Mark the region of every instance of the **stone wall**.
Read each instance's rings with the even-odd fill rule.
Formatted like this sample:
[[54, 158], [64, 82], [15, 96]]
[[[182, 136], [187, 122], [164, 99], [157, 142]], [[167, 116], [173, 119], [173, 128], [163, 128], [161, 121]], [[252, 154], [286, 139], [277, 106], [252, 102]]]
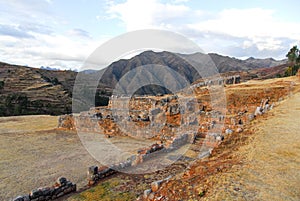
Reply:
[[[68, 115], [60, 116], [58, 128], [75, 129], [82, 132], [96, 132], [111, 136], [126, 136], [146, 138], [160, 139], [161, 135], [171, 135], [171, 128], [176, 128], [184, 125], [199, 124], [196, 118], [190, 119], [188, 115], [198, 110], [196, 100], [186, 100], [181, 102], [180, 104], [177, 96], [169, 96], [165, 97], [136, 97], [131, 100], [127, 97], [112, 97], [112, 102], [116, 101], [115, 108], [110, 105], [107, 107], [96, 107], [90, 109], [89, 111], [83, 112], [76, 116]], [[123, 107], [129, 104], [129, 109]]]
[[161, 153], [171, 152], [187, 143], [189, 143], [194, 140], [195, 136], [196, 135], [192, 133], [190, 134], [186, 134], [180, 135], [167, 142], [166, 144], [160, 144], [156, 143], [146, 148], [138, 150], [136, 155], [133, 155], [127, 159], [127, 160], [117, 164], [111, 165], [110, 167], [106, 167], [104, 166], [99, 168], [98, 166], [92, 166], [88, 168], [88, 184], [89, 186], [93, 185], [102, 179], [130, 167], [136, 166], [140, 164], [154, 156], [154, 154]]
[[[98, 132], [109, 137], [114, 136], [127, 136], [144, 139], [149, 138], [165, 142], [172, 139], [178, 133], [186, 133], [192, 130], [198, 132], [198, 134], [206, 136], [207, 133], [219, 132], [220, 128], [224, 134], [227, 128], [234, 131], [241, 130], [242, 125], [247, 123], [253, 119], [255, 115], [258, 106], [262, 107], [262, 97], [267, 97], [273, 102], [279, 100], [279, 98], [285, 96], [289, 93], [288, 89], [279, 87], [271, 90], [265, 89], [257, 89], [256, 93], [251, 92], [247, 95], [243, 96], [238, 93], [232, 94], [227, 94], [227, 101], [231, 103], [227, 107], [226, 115], [219, 111], [213, 110], [208, 106], [192, 98], [187, 98], [178, 100], [178, 96], [172, 96], [160, 98], [150, 98], [150, 101], [146, 101], [143, 97], [142, 105], [148, 103], [149, 111], [141, 110], [123, 110], [119, 109], [102, 107], [96, 108], [91, 108], [88, 112], [83, 112], [77, 117], [65, 115], [60, 117], [59, 124], [60, 127], [75, 129], [74, 126], [80, 131], [85, 132]], [[219, 138], [217, 135], [215, 138]]]
[[[193, 124], [198, 125], [200, 121], [196, 118], [191, 118], [190, 114], [202, 111], [209, 111], [211, 108], [209, 103], [199, 103], [195, 100], [183, 100], [176, 95], [162, 96], [152, 96], [130, 97], [123, 95], [113, 95], [110, 99], [108, 107], [100, 107], [92, 108], [86, 112], [81, 112], [78, 117], [74, 117], [71, 115], [64, 115], [59, 118], [59, 128], [72, 129], [78, 129], [84, 132], [99, 132], [111, 136], [115, 135], [151, 138], [160, 138], [162, 134], [171, 135], [171, 128], [187, 125], [191, 126]], [[236, 75], [218, 79], [213, 79], [195, 84], [191, 86], [193, 88], [213, 85], [234, 84], [240, 82], [240, 76]], [[140, 132], [140, 127], [146, 127], [151, 126], [151, 133], [148, 137], [147, 132]], [[120, 126], [124, 127], [121, 132]]]
[[44, 187], [32, 190], [28, 195], [19, 196], [12, 200], [15, 201], [43, 201], [54, 200], [68, 194], [76, 191], [76, 184], [74, 184], [63, 177], [59, 177], [61, 178], [58, 178], [54, 186], [50, 187]]
[[195, 88], [208, 86], [217, 85], [224, 85], [237, 84], [241, 83], [241, 79], [240, 75], [233, 75], [231, 76], [218, 78], [214, 78], [199, 82], [195, 84], [190, 86], [191, 88]]

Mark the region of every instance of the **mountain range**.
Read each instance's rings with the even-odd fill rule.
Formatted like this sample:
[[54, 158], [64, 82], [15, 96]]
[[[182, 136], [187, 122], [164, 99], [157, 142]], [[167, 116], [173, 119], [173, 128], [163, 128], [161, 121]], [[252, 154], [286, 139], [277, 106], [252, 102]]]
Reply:
[[[229, 72], [239, 72], [246, 80], [254, 77], [257, 79], [263, 78], [264, 79], [283, 75], [286, 67], [286, 60], [262, 59], [249, 58], [245, 60], [214, 54], [204, 54], [200, 53], [190, 54], [178, 54], [164, 51], [163, 52], [146, 51], [130, 59], [115, 61], [106, 68], [99, 71], [90, 70], [81, 72], [42, 69], [8, 64], [0, 62], [0, 116], [20, 115], [31, 114], [51, 114], [56, 115], [72, 112], [72, 105], [73, 89], [76, 78], [80, 77], [84, 80], [77, 89], [83, 96], [95, 99], [96, 105], [104, 105], [108, 103], [108, 98], [116, 87], [119, 87], [121, 91], [126, 91], [128, 87], [134, 89], [133, 93], [138, 94], [147, 94], [168, 93], [169, 91], [165, 88], [160, 87], [158, 83], [163, 83], [168, 86], [178, 89], [185, 87], [186, 85], [194, 82], [203, 76], [196, 71], [193, 66], [197, 65], [202, 70], [207, 71], [207, 66], [199, 61], [206, 60], [202, 58], [209, 58], [213, 63], [221, 74], [225, 74]], [[182, 82], [173, 78], [179, 77], [184, 78]], [[97, 80], [96, 93], [92, 90]], [[272, 73], [272, 68], [276, 68], [276, 74]], [[154, 70], [149, 70], [150, 65]], [[150, 83], [145, 86], [145, 83]], [[142, 66], [146, 68], [139, 68]]]

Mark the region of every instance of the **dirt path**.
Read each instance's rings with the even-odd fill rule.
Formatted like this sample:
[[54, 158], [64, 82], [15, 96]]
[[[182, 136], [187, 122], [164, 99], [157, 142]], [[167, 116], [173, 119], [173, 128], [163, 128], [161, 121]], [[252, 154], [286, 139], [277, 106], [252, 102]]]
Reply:
[[288, 99], [284, 101], [270, 113], [266, 119], [259, 120], [252, 125], [255, 130], [254, 134], [247, 145], [241, 147], [237, 153], [239, 157], [243, 159], [242, 165], [235, 166], [228, 172], [216, 175], [212, 178], [215, 182], [212, 190], [204, 200], [274, 200], [300, 200], [300, 110], [300, 93], [298, 92]]

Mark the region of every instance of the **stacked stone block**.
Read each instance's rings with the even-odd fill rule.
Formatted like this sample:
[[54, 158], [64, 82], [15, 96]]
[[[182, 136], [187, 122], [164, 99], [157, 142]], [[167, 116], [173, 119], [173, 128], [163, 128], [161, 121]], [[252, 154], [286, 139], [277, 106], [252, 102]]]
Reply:
[[54, 186], [50, 187], [44, 187], [32, 190], [28, 195], [19, 196], [12, 200], [15, 201], [43, 201], [54, 200], [70, 193], [76, 191], [76, 184], [74, 184], [63, 177], [59, 177], [61, 178], [58, 178]]

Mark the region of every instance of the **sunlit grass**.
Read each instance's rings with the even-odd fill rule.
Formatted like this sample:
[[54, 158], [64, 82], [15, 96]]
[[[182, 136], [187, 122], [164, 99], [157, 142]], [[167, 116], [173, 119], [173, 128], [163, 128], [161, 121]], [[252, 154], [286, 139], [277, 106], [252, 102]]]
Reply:
[[132, 192], [122, 192], [115, 189], [121, 185], [121, 181], [116, 178], [114, 178], [99, 184], [97, 186], [93, 187], [90, 189], [83, 192], [68, 199], [68, 201], [93, 201], [97, 200], [106, 201], [131, 201], [136, 199], [136, 195]]

